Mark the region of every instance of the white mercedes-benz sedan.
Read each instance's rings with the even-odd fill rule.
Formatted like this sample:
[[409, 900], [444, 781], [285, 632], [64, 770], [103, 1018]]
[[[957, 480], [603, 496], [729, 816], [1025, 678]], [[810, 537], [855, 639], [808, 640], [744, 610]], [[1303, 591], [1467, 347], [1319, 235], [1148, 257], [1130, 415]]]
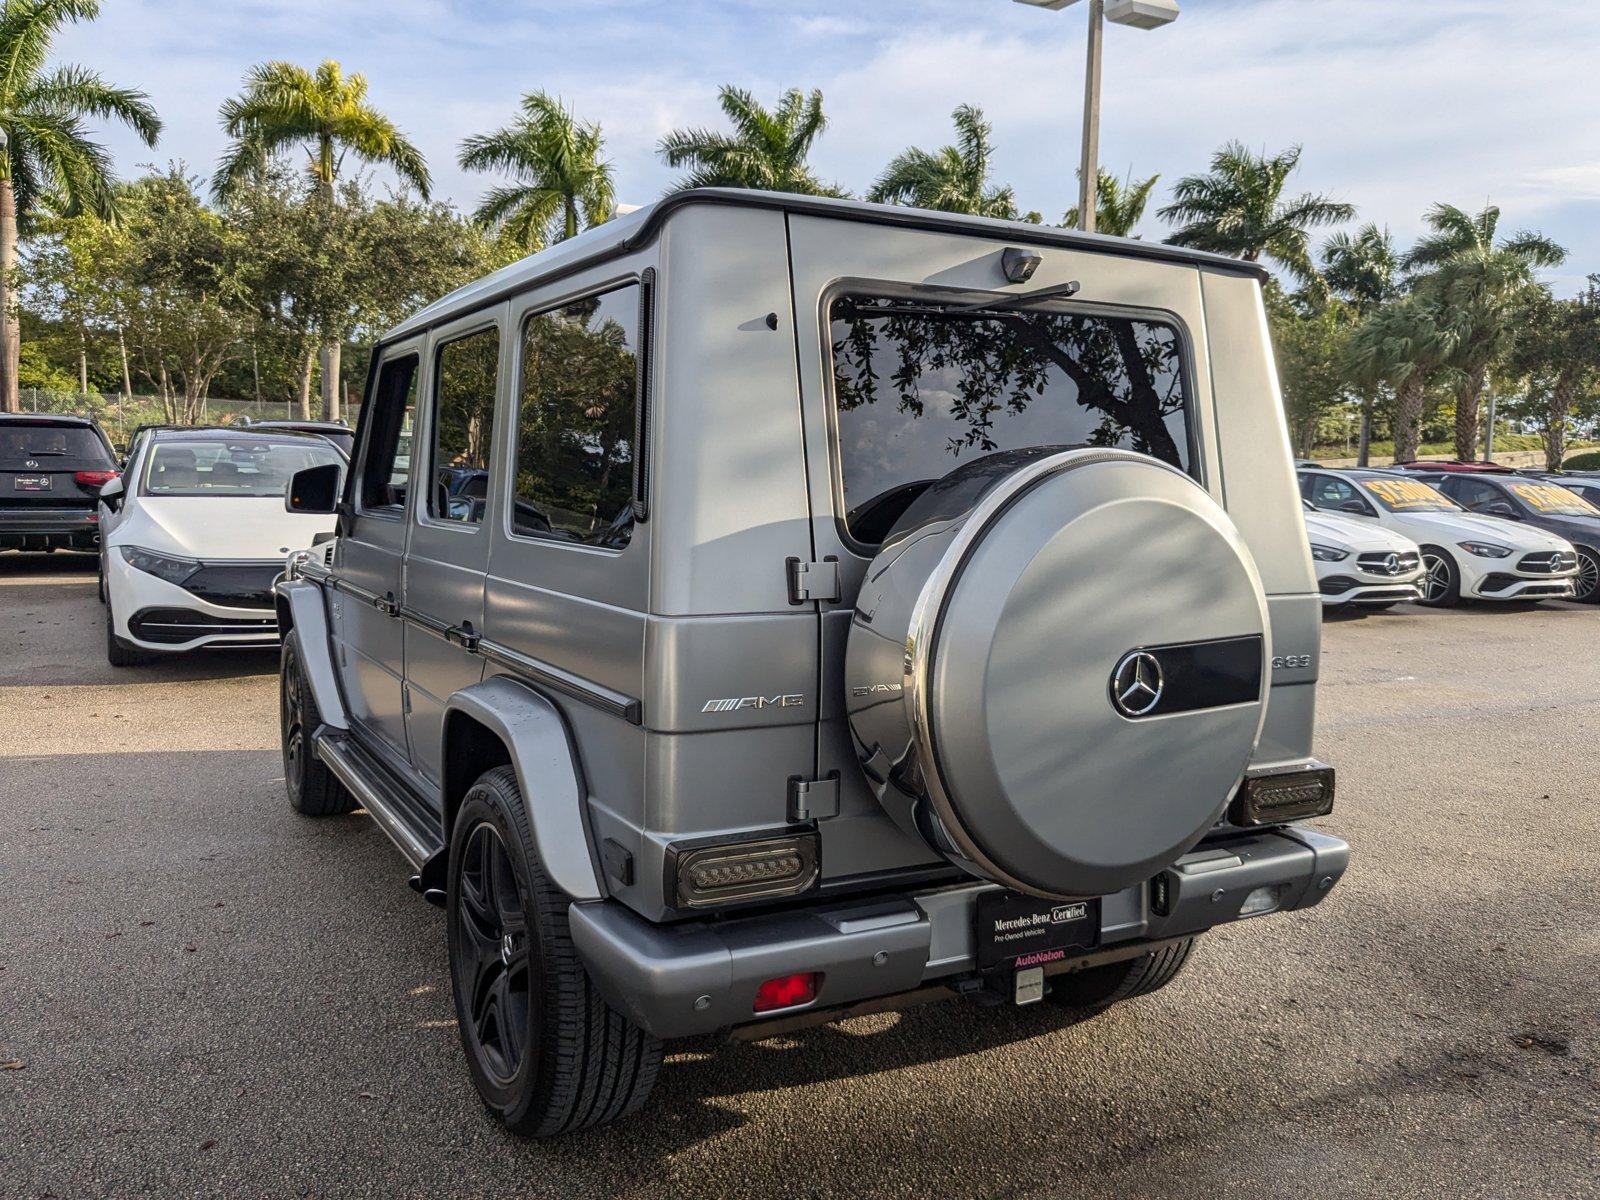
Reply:
[[101, 557], [102, 594], [106, 604], [107, 657], [112, 666], [134, 665], [155, 655], [211, 647], [270, 647], [279, 641], [272, 588], [290, 552], [309, 548], [320, 534], [333, 531], [333, 517], [291, 513], [285, 510], [285, 491], [292, 476], [302, 468], [347, 462], [339, 448], [320, 436], [283, 431], [256, 432], [228, 429], [156, 429], [140, 442], [122, 477], [103, 488], [100, 501], [107, 511]]
[[1304, 518], [1324, 609], [1352, 607], [1385, 608], [1399, 602], [1420, 600], [1424, 572], [1419, 545], [1400, 534], [1353, 518], [1318, 511], [1309, 501], [1303, 501]]
[[1465, 600], [1522, 601], [1572, 598], [1580, 562], [1575, 548], [1564, 539], [1516, 521], [1468, 512], [1447, 496], [1415, 476], [1374, 469], [1334, 469], [1318, 467], [1300, 470], [1302, 496], [1320, 511], [1357, 518], [1405, 537], [1419, 545], [1424, 569], [1421, 604], [1448, 607]]

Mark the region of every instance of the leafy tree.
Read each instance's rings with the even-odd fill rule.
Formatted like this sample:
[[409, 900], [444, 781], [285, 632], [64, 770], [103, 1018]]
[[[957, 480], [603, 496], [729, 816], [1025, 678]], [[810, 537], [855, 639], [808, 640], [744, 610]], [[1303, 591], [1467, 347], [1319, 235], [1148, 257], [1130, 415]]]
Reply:
[[1270, 288], [1268, 310], [1277, 358], [1285, 413], [1297, 457], [1310, 457], [1324, 420], [1349, 399], [1351, 382], [1346, 363], [1353, 330], [1349, 309], [1337, 302], [1306, 311], [1299, 310], [1274, 287]]
[[814, 195], [841, 195], [840, 189], [822, 183], [811, 170], [806, 160], [827, 124], [820, 90], [805, 94], [794, 88], [783, 93], [776, 108], [768, 111], [747, 91], [726, 84], [719, 90], [719, 104], [732, 127], [731, 135], [703, 129], [675, 130], [661, 139], [657, 151], [669, 167], [689, 169], [677, 188], [730, 187]]
[[87, 211], [109, 221], [117, 214], [109, 155], [85, 131], [85, 118], [115, 119], [129, 125], [147, 145], [154, 146], [162, 126], [143, 92], [114, 86], [90, 70], [74, 65], [45, 69], [53, 38], [65, 25], [98, 17], [100, 0], [6, 0], [0, 11], [0, 132], [5, 136], [0, 159], [0, 411], [16, 411], [21, 333], [14, 290], [19, 230], [25, 230], [42, 207], [69, 216]]
[[460, 164], [466, 170], [503, 172], [513, 175], [517, 182], [492, 189], [476, 212], [477, 219], [499, 229], [529, 253], [577, 235], [582, 228], [597, 226], [611, 217], [616, 201], [612, 164], [602, 157], [603, 139], [599, 124], [578, 121], [571, 109], [541, 91], [525, 94], [520, 115], [509, 126], [465, 139], [460, 152]]
[[1545, 288], [1527, 289], [1514, 314], [1514, 331], [1507, 359], [1508, 369], [1526, 382], [1526, 399], [1520, 414], [1533, 421], [1543, 438], [1547, 469], [1559, 470], [1564, 459], [1569, 425], [1580, 403], [1600, 392], [1600, 275], [1590, 275], [1586, 290], [1573, 299], [1557, 299]]
[[[1389, 231], [1369, 222], [1354, 233], [1340, 232], [1333, 234], [1324, 244], [1322, 252], [1322, 275], [1328, 289], [1356, 319], [1363, 319], [1396, 295], [1399, 289], [1400, 259]], [[1360, 424], [1358, 464], [1365, 467], [1369, 462], [1374, 409], [1387, 390], [1386, 385], [1378, 383], [1359, 388]]]
[[[1095, 227], [1097, 232], [1120, 237], [1139, 237], [1133, 232], [1143, 217], [1151, 194], [1160, 176], [1154, 175], [1139, 181], [1134, 180], [1131, 173], [1122, 181], [1102, 168], [1098, 173], [1096, 186]], [[1070, 228], [1079, 226], [1080, 209], [1075, 205], [1065, 213], [1063, 225]]]
[[[322, 240], [326, 242], [338, 225], [336, 188], [345, 155], [353, 154], [362, 163], [388, 166], [426, 198], [431, 182], [423, 154], [369, 101], [367, 80], [359, 73], [346, 76], [338, 61], [325, 60], [314, 72], [280, 60], [257, 64], [246, 76], [243, 94], [224, 103], [220, 115], [224, 132], [233, 140], [213, 179], [214, 194], [224, 199], [248, 179], [259, 178], [275, 155], [296, 146], [304, 148], [317, 204], [307, 206], [305, 218], [327, 224]], [[342, 345], [349, 332], [351, 314], [331, 307], [323, 313], [323, 414], [331, 419], [339, 418], [342, 369]]]
[[881, 203], [907, 204], [921, 208], [1012, 220], [1019, 216], [1014, 191], [1008, 186], [992, 186], [990, 180], [992, 165], [992, 126], [984, 119], [981, 108], [962, 104], [952, 113], [957, 135], [956, 143], [931, 152], [917, 148], [907, 149], [893, 159], [868, 193], [869, 200]]
[[1405, 257], [1406, 266], [1419, 273], [1414, 285], [1451, 313], [1451, 321], [1463, 331], [1450, 365], [1455, 369], [1455, 454], [1462, 459], [1477, 458], [1480, 404], [1494, 363], [1507, 347], [1511, 331], [1508, 314], [1521, 292], [1533, 283], [1537, 269], [1561, 265], [1566, 251], [1547, 237], [1524, 230], [1497, 241], [1500, 208], [1490, 205], [1475, 216], [1453, 205], [1436, 204], [1425, 217], [1432, 232], [1421, 239]]
[[1257, 155], [1238, 142], [1229, 142], [1213, 155], [1208, 174], [1184, 176], [1174, 187], [1173, 202], [1159, 210], [1163, 219], [1184, 224], [1166, 240], [1172, 244], [1232, 255], [1248, 261], [1273, 260], [1316, 293], [1323, 286], [1311, 257], [1309, 230], [1340, 223], [1355, 217], [1354, 207], [1323, 195], [1307, 193], [1287, 200], [1283, 191], [1300, 161], [1302, 149], [1296, 145], [1274, 156]]
[[1419, 449], [1421, 424], [1428, 391], [1456, 352], [1460, 335], [1437, 306], [1423, 296], [1407, 295], [1396, 298], [1374, 310], [1352, 334], [1345, 364], [1350, 378], [1358, 384], [1386, 385], [1394, 389], [1393, 430], [1396, 462], [1413, 461]]

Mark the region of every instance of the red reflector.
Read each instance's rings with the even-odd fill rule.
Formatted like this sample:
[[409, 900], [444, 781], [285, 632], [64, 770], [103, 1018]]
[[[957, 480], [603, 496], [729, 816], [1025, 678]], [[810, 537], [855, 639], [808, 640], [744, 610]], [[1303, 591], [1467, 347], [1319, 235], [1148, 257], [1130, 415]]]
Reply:
[[807, 1003], [815, 999], [822, 975], [813, 972], [796, 974], [767, 980], [758, 987], [753, 1009], [757, 1013], [792, 1007]]
[[74, 473], [74, 480], [80, 485], [87, 487], [100, 487], [118, 476], [119, 472], [112, 470], [81, 470]]

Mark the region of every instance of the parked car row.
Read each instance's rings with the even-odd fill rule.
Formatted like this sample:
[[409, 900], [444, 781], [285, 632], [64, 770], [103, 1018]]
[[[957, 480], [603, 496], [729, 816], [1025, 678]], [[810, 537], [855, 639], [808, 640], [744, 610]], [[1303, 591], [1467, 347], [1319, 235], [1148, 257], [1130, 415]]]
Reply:
[[1468, 599], [1488, 601], [1535, 601], [1558, 598], [1600, 603], [1600, 510], [1582, 493], [1600, 493], [1600, 480], [1486, 469], [1482, 465], [1413, 463], [1397, 468], [1337, 469], [1302, 463], [1299, 474], [1307, 528], [1325, 607], [1388, 606], [1404, 598], [1443, 608]]
[[272, 590], [289, 554], [333, 534], [333, 518], [286, 512], [285, 493], [292, 475], [305, 467], [345, 464], [349, 459], [338, 438], [351, 435], [344, 425], [306, 431], [290, 423], [259, 423], [249, 427], [207, 428], [150, 425], [136, 430], [120, 464], [106, 435], [90, 421], [73, 416], [0, 416], [0, 548], [99, 550], [99, 595], [105, 606], [106, 653], [112, 666], [130, 666], [154, 655], [217, 646], [276, 646], [280, 640]]

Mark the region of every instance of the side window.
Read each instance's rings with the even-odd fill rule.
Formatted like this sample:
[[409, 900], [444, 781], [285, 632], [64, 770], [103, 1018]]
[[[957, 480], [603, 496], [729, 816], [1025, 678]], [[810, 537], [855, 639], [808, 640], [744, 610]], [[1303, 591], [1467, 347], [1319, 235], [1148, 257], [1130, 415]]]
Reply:
[[1494, 486], [1473, 479], [1448, 479], [1443, 482], [1442, 491], [1469, 509], [1478, 510], [1495, 501], [1504, 499], [1502, 495]]
[[359, 475], [359, 504], [365, 510], [403, 510], [411, 475], [411, 443], [415, 412], [419, 359], [414, 353], [383, 361], [376, 381], [372, 398], [371, 426]]
[[435, 374], [433, 436], [428, 514], [436, 519], [474, 525], [482, 521], [488, 494], [488, 476], [499, 352], [499, 330], [491, 327], [446, 343], [438, 351]]
[[522, 330], [522, 360], [512, 518], [514, 534], [619, 549], [629, 544], [633, 526], [634, 473], [640, 388], [640, 285], [633, 284], [529, 317]]
[[1322, 509], [1339, 510], [1342, 505], [1351, 501], [1361, 501], [1354, 488], [1343, 480], [1331, 476], [1317, 475], [1312, 477], [1312, 485], [1310, 497], [1315, 506]]

